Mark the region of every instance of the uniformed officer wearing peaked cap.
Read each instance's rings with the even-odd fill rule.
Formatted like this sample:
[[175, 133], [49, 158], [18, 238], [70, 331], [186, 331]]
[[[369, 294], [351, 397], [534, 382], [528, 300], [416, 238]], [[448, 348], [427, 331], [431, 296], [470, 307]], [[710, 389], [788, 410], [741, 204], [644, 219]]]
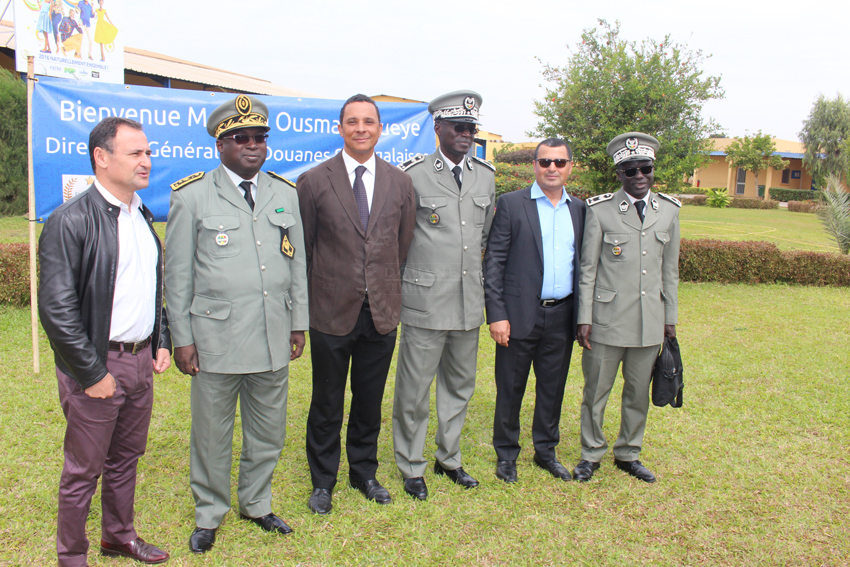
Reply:
[[602, 429], [605, 407], [620, 364], [624, 378], [620, 433], [613, 447], [615, 465], [629, 474], [646, 482], [655, 482], [655, 477], [639, 460], [649, 403], [649, 386], [654, 361], [665, 336], [675, 337], [677, 319], [679, 235], [679, 200], [653, 191], [655, 158], [661, 144], [653, 136], [638, 132], [629, 132], [616, 137], [607, 145], [607, 152], [613, 159], [622, 188], [618, 191], [588, 199], [581, 265], [577, 338], [584, 350], [582, 360], [585, 383], [581, 413], [581, 459], [574, 471], [575, 480], [588, 481], [599, 467], [608, 446]]
[[428, 494], [424, 476], [428, 463], [424, 455], [428, 423], [430, 386], [436, 375], [437, 420], [435, 474], [445, 476], [465, 488], [475, 488], [479, 483], [461, 467], [460, 437], [469, 402], [474, 390], [480, 324], [484, 324], [484, 304], [481, 259], [493, 218], [495, 198], [494, 166], [470, 154], [474, 149], [482, 97], [477, 92], [465, 90], [444, 94], [429, 103], [440, 145], [430, 156], [418, 156], [400, 167], [411, 176], [416, 196], [416, 224], [402, 279], [401, 337], [398, 357], [393, 416], [393, 434], [396, 463], [404, 479], [404, 491], [415, 498], [425, 500]]
[[271, 532], [288, 533], [292, 530], [271, 511], [271, 481], [285, 438], [289, 362], [302, 354], [309, 322], [305, 252], [298, 199], [293, 183], [275, 174], [259, 171], [267, 156], [268, 108], [259, 99], [241, 94], [218, 107], [210, 114], [206, 129], [214, 139], [222, 162], [216, 170], [197, 173], [173, 183], [166, 237], [165, 292], [169, 316], [175, 318], [173, 333], [176, 366], [184, 373], [192, 376], [192, 413], [190, 482], [195, 500], [196, 528], [188, 542], [191, 552], [204, 553], [214, 545], [216, 531], [230, 507], [232, 443], [236, 402], [241, 404], [243, 443], [237, 492], [241, 517]]

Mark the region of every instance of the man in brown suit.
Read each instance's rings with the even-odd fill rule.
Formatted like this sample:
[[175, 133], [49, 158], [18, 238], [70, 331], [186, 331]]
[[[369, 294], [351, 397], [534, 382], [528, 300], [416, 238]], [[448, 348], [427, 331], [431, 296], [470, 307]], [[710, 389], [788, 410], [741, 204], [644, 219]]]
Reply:
[[306, 432], [307, 456], [314, 488], [308, 506], [317, 514], [328, 514], [332, 508], [332, 491], [336, 483], [340, 457], [340, 437], [347, 375], [350, 363], [352, 399], [346, 442], [350, 484], [369, 499], [385, 505], [392, 502], [389, 492], [377, 481], [377, 439], [380, 433], [382, 396], [394, 349], [401, 308], [400, 271], [412, 239], [415, 222], [414, 192], [410, 176], [376, 156], [374, 150], [382, 132], [379, 110], [373, 100], [364, 95], [354, 95], [341, 108], [339, 130], [345, 144], [342, 153], [302, 174], [296, 182], [304, 230], [309, 288], [310, 335], [313, 376], [313, 391]]

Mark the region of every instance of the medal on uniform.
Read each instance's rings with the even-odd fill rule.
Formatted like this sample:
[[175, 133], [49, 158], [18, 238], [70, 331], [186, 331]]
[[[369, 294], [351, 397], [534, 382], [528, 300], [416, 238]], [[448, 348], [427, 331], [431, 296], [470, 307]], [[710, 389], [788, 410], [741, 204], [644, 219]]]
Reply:
[[435, 225], [439, 223], [440, 219], [440, 217], [436, 212], [432, 211], [428, 218], [430, 224]]
[[215, 236], [215, 241], [218, 246], [226, 246], [228, 243], [229, 239], [228, 235], [224, 232], [220, 232]]
[[612, 252], [614, 256], [618, 256], [621, 255], [622, 251], [621, 247], [619, 246], [615, 246], [612, 248]]

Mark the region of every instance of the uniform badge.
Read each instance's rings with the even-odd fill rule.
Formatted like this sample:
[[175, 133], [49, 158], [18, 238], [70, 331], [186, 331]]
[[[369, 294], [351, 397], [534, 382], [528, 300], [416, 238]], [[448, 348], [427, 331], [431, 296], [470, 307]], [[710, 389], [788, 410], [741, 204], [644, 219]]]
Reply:
[[229, 240], [229, 238], [227, 234], [223, 232], [219, 232], [215, 237], [215, 241], [218, 246], [224, 246], [228, 244]]
[[434, 225], [438, 224], [440, 220], [440, 216], [435, 212], [433, 212], [429, 215], [428, 219], [430, 224]]
[[659, 205], [656, 199], [654, 197], [651, 201], [651, 206], [653, 210], [657, 211], [659, 207]]
[[439, 158], [435, 160], [434, 165], [434, 170], [438, 172], [443, 170], [444, 165], [443, 163]]
[[638, 147], [639, 143], [638, 139], [633, 137], [631, 138], [627, 138], [625, 142], [625, 147], [629, 149], [630, 150], [634, 150]]
[[621, 212], [625, 212], [627, 211], [629, 207], [629, 203], [625, 200], [624, 200], [619, 204], [619, 208]]
[[614, 256], [618, 256], [621, 255], [622, 251], [621, 247], [619, 246], [615, 246], [612, 248], [612, 252]]
[[287, 231], [283, 235], [281, 247], [281, 252], [286, 256], [290, 258], [294, 257], [295, 249], [290, 242], [288, 238], [288, 229], [281, 229]]
[[464, 100], [464, 108], [468, 110], [472, 110], [474, 107], [475, 101], [473, 97], [471, 96], [467, 96]]
[[468, 159], [466, 161], [468, 169], [471, 170], [473, 170], [473, 167], [472, 160]]

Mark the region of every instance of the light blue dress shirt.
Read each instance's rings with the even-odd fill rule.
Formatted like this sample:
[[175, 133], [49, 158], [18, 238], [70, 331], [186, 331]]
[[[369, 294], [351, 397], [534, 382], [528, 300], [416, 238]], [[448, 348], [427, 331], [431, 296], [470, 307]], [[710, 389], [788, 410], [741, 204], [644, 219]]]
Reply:
[[573, 293], [575, 242], [574, 230], [569, 207], [570, 196], [562, 187], [562, 196], [555, 207], [536, 182], [531, 186], [531, 198], [536, 200], [541, 227], [544, 271], [543, 282], [540, 298], [544, 300], [551, 299], [562, 299]]

